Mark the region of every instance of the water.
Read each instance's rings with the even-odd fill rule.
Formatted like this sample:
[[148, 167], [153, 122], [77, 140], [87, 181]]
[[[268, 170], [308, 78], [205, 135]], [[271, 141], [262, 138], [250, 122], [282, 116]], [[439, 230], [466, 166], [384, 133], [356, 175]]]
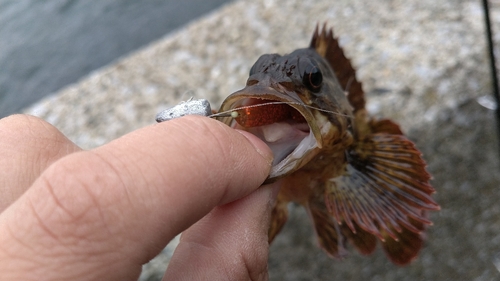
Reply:
[[0, 0], [0, 117], [15, 113], [43, 97], [77, 80], [91, 71], [103, 66], [132, 51], [137, 49], [231, 0], [146, 0], [142, 1], [124, 0], [53, 0], [49, 1], [31, 0]]

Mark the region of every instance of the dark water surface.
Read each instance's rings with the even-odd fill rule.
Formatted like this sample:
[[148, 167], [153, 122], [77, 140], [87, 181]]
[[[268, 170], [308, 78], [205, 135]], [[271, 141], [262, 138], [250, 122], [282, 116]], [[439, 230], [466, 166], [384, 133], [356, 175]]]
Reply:
[[16, 112], [47, 95], [77, 80], [91, 71], [103, 66], [124, 55], [158, 38], [231, 0], [146, 0], [142, 1], [124, 0], [52, 0], [48, 1], [32, 0], [0, 0], [0, 118]]

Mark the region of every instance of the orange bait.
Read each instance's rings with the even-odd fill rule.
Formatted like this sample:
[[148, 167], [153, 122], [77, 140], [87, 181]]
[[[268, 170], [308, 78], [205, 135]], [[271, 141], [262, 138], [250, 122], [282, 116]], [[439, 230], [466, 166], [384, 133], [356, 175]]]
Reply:
[[297, 122], [305, 122], [304, 117], [296, 110], [286, 104], [270, 104], [264, 105], [260, 106], [252, 106], [246, 107], [233, 111], [233, 116], [237, 122], [237, 123], [246, 128], [261, 126], [267, 125], [291, 119]]

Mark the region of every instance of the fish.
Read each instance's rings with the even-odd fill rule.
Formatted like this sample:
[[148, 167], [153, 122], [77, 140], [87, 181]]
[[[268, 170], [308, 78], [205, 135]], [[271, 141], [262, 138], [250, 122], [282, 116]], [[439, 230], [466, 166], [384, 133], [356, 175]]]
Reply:
[[309, 47], [296, 50], [286, 55], [272, 54], [262, 55], [251, 68], [244, 88], [229, 95], [222, 103], [215, 118], [233, 128], [250, 132], [265, 142], [275, 154], [269, 176], [265, 183], [279, 181], [281, 186], [272, 214], [268, 236], [270, 244], [281, 230], [288, 218], [288, 206], [291, 201], [305, 207], [312, 221], [319, 245], [330, 257], [341, 259], [347, 256], [349, 244], [364, 255], [372, 254], [379, 243], [390, 261], [397, 265], [406, 265], [415, 260], [423, 246], [426, 228], [433, 224], [429, 218], [429, 211], [437, 211], [441, 208], [431, 196], [436, 190], [430, 185], [431, 176], [426, 169], [426, 164], [415, 144], [404, 135], [398, 124], [388, 119], [377, 119], [370, 117], [365, 107], [366, 101], [361, 82], [357, 80], [355, 70], [340, 46], [331, 29], [325, 23], [322, 27], [316, 26]]

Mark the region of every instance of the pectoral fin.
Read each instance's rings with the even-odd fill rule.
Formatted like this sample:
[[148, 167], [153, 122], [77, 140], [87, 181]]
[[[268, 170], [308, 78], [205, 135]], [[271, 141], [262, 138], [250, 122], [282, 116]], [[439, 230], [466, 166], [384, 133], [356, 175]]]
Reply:
[[342, 258], [347, 255], [347, 251], [345, 247], [347, 240], [362, 254], [367, 255], [373, 253], [376, 248], [377, 240], [375, 236], [363, 230], [356, 223], [352, 223], [357, 231], [353, 232], [346, 224], [338, 224], [331, 215], [327, 209], [323, 196], [318, 195], [311, 197], [307, 208], [312, 218], [320, 247], [333, 257], [338, 258]]
[[423, 232], [425, 229], [425, 225], [410, 218], [410, 223], [416, 228], [420, 230], [420, 232], [414, 232], [404, 227], [401, 232], [397, 234], [397, 240], [390, 237], [386, 238], [382, 245], [385, 252], [392, 262], [399, 265], [404, 265], [409, 263], [416, 258], [417, 255], [423, 245]]
[[[418, 253], [422, 245], [422, 238], [421, 233], [425, 230], [425, 226], [431, 224], [426, 215], [427, 210], [440, 210], [438, 205], [431, 196], [435, 191], [429, 183], [430, 176], [425, 169], [425, 163], [421, 157], [421, 153], [417, 150], [412, 142], [402, 135], [395, 135], [383, 133], [377, 133], [368, 136], [363, 140], [358, 142], [348, 153], [348, 162], [344, 174], [330, 180], [325, 189], [325, 200], [328, 210], [339, 224], [346, 225], [353, 234], [359, 234], [363, 237], [370, 237], [366, 232], [379, 238], [383, 243], [383, 248], [392, 261], [401, 265], [410, 262]], [[354, 244], [363, 252], [360, 241], [356, 242], [358, 238], [351, 237], [350, 241]]]
[[329, 213], [326, 207], [323, 196], [319, 195], [311, 198], [307, 207], [309, 213], [313, 221], [315, 231], [317, 235], [319, 246], [327, 252], [331, 256], [337, 258], [342, 258], [346, 256], [347, 252], [345, 248], [345, 239], [342, 233], [341, 226], [335, 222]]

